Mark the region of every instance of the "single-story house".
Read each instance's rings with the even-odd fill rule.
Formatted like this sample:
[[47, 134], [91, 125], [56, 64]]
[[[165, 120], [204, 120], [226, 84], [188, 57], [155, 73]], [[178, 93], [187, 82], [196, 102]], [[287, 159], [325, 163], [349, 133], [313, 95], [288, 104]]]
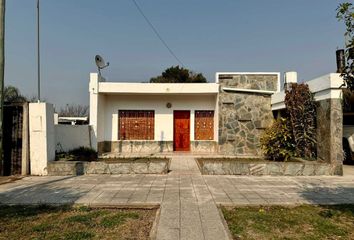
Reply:
[[[280, 74], [271, 72], [259, 73], [218, 72], [215, 83], [188, 84], [132, 83], [106, 82], [104, 78], [95, 73], [91, 73], [89, 86], [90, 98], [90, 110], [89, 125], [72, 125], [54, 124], [54, 109], [51, 103], [30, 103], [28, 109], [23, 111], [28, 120], [23, 121], [24, 128], [28, 127], [27, 145], [22, 156], [22, 173], [27, 174], [29, 165], [31, 174], [47, 175], [48, 162], [55, 159], [55, 152], [66, 151], [82, 146], [94, 148], [100, 153], [114, 153], [108, 155], [166, 153], [172, 152], [213, 153], [225, 156], [261, 156], [260, 138], [265, 129], [272, 123], [274, 117], [284, 112], [284, 103], [285, 91], [280, 89]], [[343, 152], [342, 144], [343, 132], [343, 121], [348, 123], [352, 113], [344, 115], [342, 106], [343, 80], [339, 74], [331, 73], [306, 82], [313, 94], [316, 102], [317, 146], [317, 160], [331, 164], [333, 174], [342, 174]], [[286, 83], [297, 82], [296, 74], [286, 73]]]
[[90, 124], [93, 128], [92, 143], [99, 153], [111, 152], [122, 153], [149, 153], [182, 151], [204, 153], [223, 153], [233, 155], [260, 155], [259, 140], [260, 133], [271, 124], [273, 117], [271, 106], [271, 95], [280, 91], [280, 73], [274, 72], [217, 72], [215, 83], [136, 83], [106, 82], [104, 78], [96, 73], [91, 73], [89, 86], [90, 98]]

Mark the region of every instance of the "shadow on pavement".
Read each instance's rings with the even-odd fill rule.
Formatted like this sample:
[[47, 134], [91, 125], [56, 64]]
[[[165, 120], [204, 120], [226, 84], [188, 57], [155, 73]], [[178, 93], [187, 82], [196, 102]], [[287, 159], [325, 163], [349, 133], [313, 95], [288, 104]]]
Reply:
[[347, 204], [354, 204], [354, 187], [338, 186], [324, 186], [317, 184], [307, 184], [307, 186], [300, 192], [300, 196], [304, 199], [310, 204], [328, 205]]
[[71, 176], [69, 177], [61, 177], [61, 178], [43, 182], [31, 182], [28, 185], [26, 181], [21, 181], [22, 186], [16, 182], [15, 185], [8, 189], [3, 190], [0, 194], [0, 204], [4, 205], [9, 204], [59, 204], [71, 204], [73, 203], [82, 196], [86, 194], [90, 190], [84, 189], [73, 188], [70, 184], [70, 180], [76, 178], [76, 176]]

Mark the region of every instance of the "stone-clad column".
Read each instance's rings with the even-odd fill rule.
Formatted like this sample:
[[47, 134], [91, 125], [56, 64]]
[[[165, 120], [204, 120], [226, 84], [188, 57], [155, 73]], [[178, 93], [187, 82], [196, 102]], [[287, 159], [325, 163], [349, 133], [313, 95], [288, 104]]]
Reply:
[[279, 75], [275, 73], [245, 74], [233, 73], [220, 73], [218, 76], [218, 82], [220, 86], [218, 111], [219, 119], [219, 151], [221, 154], [238, 156], [262, 156], [260, 145], [260, 137], [264, 130], [272, 124], [273, 116], [271, 106], [271, 94], [278, 90], [279, 82]]
[[329, 99], [321, 100], [317, 102], [317, 154], [318, 160], [322, 160], [329, 163], [333, 164], [332, 173], [336, 175], [342, 175], [343, 173], [342, 167], [343, 161], [343, 149], [342, 145], [343, 127], [343, 117], [341, 100], [336, 98], [334, 99]]

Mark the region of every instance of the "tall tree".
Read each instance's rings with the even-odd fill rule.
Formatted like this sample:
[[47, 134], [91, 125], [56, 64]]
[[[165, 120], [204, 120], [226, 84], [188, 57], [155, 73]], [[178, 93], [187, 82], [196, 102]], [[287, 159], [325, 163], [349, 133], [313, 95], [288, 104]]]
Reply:
[[4, 102], [24, 102], [28, 101], [26, 97], [22, 95], [19, 89], [13, 86], [9, 85], [4, 88]]
[[339, 21], [343, 21], [344, 22], [346, 27], [346, 31], [344, 35], [346, 40], [345, 46], [346, 50], [346, 56], [347, 62], [345, 67], [341, 75], [348, 88], [353, 91], [354, 89], [354, 7], [352, 3], [345, 2], [345, 3], [340, 4], [337, 9], [337, 14], [336, 16]]
[[88, 116], [89, 112], [89, 107], [85, 105], [81, 105], [77, 104], [78, 105], [73, 104], [69, 105], [68, 103], [65, 108], [61, 108], [59, 112], [59, 116], [62, 117], [84, 117]]
[[204, 77], [202, 73], [196, 73], [188, 69], [178, 66], [173, 66], [169, 68], [168, 68], [160, 75], [156, 77], [154, 77], [150, 79], [150, 83], [206, 83], [207, 81], [205, 77]]

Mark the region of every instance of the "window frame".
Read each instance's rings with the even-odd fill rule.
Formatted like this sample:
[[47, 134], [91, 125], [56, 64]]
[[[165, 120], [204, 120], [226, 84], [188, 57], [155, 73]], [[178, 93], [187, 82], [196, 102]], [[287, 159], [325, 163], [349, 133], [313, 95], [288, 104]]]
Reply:
[[[153, 141], [155, 138], [155, 110], [147, 110], [125, 109], [121, 109], [119, 110], [118, 111], [118, 140], [123, 141]], [[145, 120], [145, 124], [147, 124], [144, 129], [145, 129], [145, 134], [144, 138], [131, 138], [123, 137], [122, 134], [122, 130], [121, 132], [122, 126], [121, 127], [122, 121], [122, 114], [127, 113], [125, 112], [129, 112], [131, 113], [136, 112], [136, 115], [140, 113], [145, 112], [147, 120]], [[147, 131], [148, 122], [151, 121], [151, 129]], [[152, 120], [148, 119], [150, 118], [149, 114], [152, 114]], [[123, 131], [126, 133], [127, 130]]]
[[[214, 141], [215, 137], [215, 110], [195, 110], [194, 113], [194, 140], [197, 141]], [[199, 134], [197, 130], [197, 123], [198, 119], [197, 116], [199, 112], [211, 112], [212, 114], [211, 121], [212, 119], [211, 130], [210, 135], [208, 139], [202, 138], [204, 139], [200, 139], [200, 135], [197, 134]]]

